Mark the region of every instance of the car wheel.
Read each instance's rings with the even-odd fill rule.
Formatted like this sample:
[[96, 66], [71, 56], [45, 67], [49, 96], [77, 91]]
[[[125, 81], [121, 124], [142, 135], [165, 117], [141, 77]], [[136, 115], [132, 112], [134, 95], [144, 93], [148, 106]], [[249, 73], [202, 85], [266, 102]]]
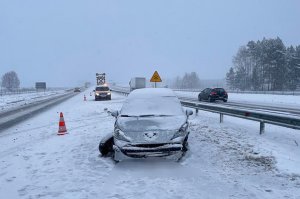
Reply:
[[111, 152], [113, 152], [113, 138], [109, 139], [105, 142], [106, 143], [100, 142], [99, 147], [99, 152], [100, 152], [102, 156], [106, 156]]
[[202, 101], [202, 99], [200, 95], [198, 97], [198, 101]]
[[223, 102], [227, 102], [227, 99], [223, 99]]
[[208, 101], [211, 102], [213, 102], [213, 98], [212, 100], [211, 97], [208, 97]]

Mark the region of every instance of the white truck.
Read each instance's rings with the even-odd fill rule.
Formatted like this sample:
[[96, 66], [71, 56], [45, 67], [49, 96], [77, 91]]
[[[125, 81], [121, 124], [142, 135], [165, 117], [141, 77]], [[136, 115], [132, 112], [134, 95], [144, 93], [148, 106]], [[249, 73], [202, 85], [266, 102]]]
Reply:
[[132, 77], [129, 83], [130, 87], [130, 91], [137, 89], [144, 88], [146, 87], [146, 78], [144, 77], [134, 77], [133, 79]]

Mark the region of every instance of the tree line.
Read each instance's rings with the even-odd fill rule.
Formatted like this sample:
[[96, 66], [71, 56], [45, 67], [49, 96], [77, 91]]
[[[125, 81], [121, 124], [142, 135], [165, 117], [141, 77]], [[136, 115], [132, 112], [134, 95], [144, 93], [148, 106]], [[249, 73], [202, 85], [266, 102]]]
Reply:
[[1, 87], [5, 88], [11, 91], [11, 90], [16, 89], [20, 87], [20, 81], [16, 72], [15, 71], [11, 71], [6, 73], [2, 76], [1, 81]]
[[188, 89], [199, 88], [200, 86], [200, 80], [198, 74], [196, 72], [192, 72], [190, 73], [185, 73], [182, 77], [178, 76], [175, 78], [172, 84], [173, 89], [174, 88], [181, 89]]
[[286, 47], [278, 36], [276, 39], [267, 39], [265, 38], [261, 41], [250, 41], [245, 45], [240, 47], [237, 53], [233, 58], [233, 67], [230, 68], [226, 75], [226, 81], [229, 89], [236, 90], [236, 89], [243, 90], [281, 91], [284, 90], [295, 90], [299, 84], [300, 80], [300, 45]]

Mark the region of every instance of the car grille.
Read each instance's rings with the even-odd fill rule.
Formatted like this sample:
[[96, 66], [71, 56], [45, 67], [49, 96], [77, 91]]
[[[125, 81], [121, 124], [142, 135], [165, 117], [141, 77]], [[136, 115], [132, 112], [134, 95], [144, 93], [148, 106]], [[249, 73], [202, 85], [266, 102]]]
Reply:
[[160, 144], [162, 143], [158, 144], [137, 144], [133, 146], [137, 147], [150, 148], [154, 148], [159, 147], [164, 145], [166, 144]]

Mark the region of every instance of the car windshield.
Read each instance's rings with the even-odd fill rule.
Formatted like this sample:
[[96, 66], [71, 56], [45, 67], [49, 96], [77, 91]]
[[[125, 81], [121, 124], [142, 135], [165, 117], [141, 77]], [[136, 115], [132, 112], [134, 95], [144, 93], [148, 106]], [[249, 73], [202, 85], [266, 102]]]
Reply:
[[177, 97], [173, 96], [169, 97], [158, 97], [146, 99], [144, 98], [135, 98], [127, 99], [123, 105], [123, 106], [121, 110], [121, 116], [123, 117], [127, 117], [136, 116], [143, 117], [164, 116], [168, 116], [183, 115], [183, 110], [181, 105]]
[[96, 91], [109, 91], [109, 88], [107, 87], [96, 87]]

